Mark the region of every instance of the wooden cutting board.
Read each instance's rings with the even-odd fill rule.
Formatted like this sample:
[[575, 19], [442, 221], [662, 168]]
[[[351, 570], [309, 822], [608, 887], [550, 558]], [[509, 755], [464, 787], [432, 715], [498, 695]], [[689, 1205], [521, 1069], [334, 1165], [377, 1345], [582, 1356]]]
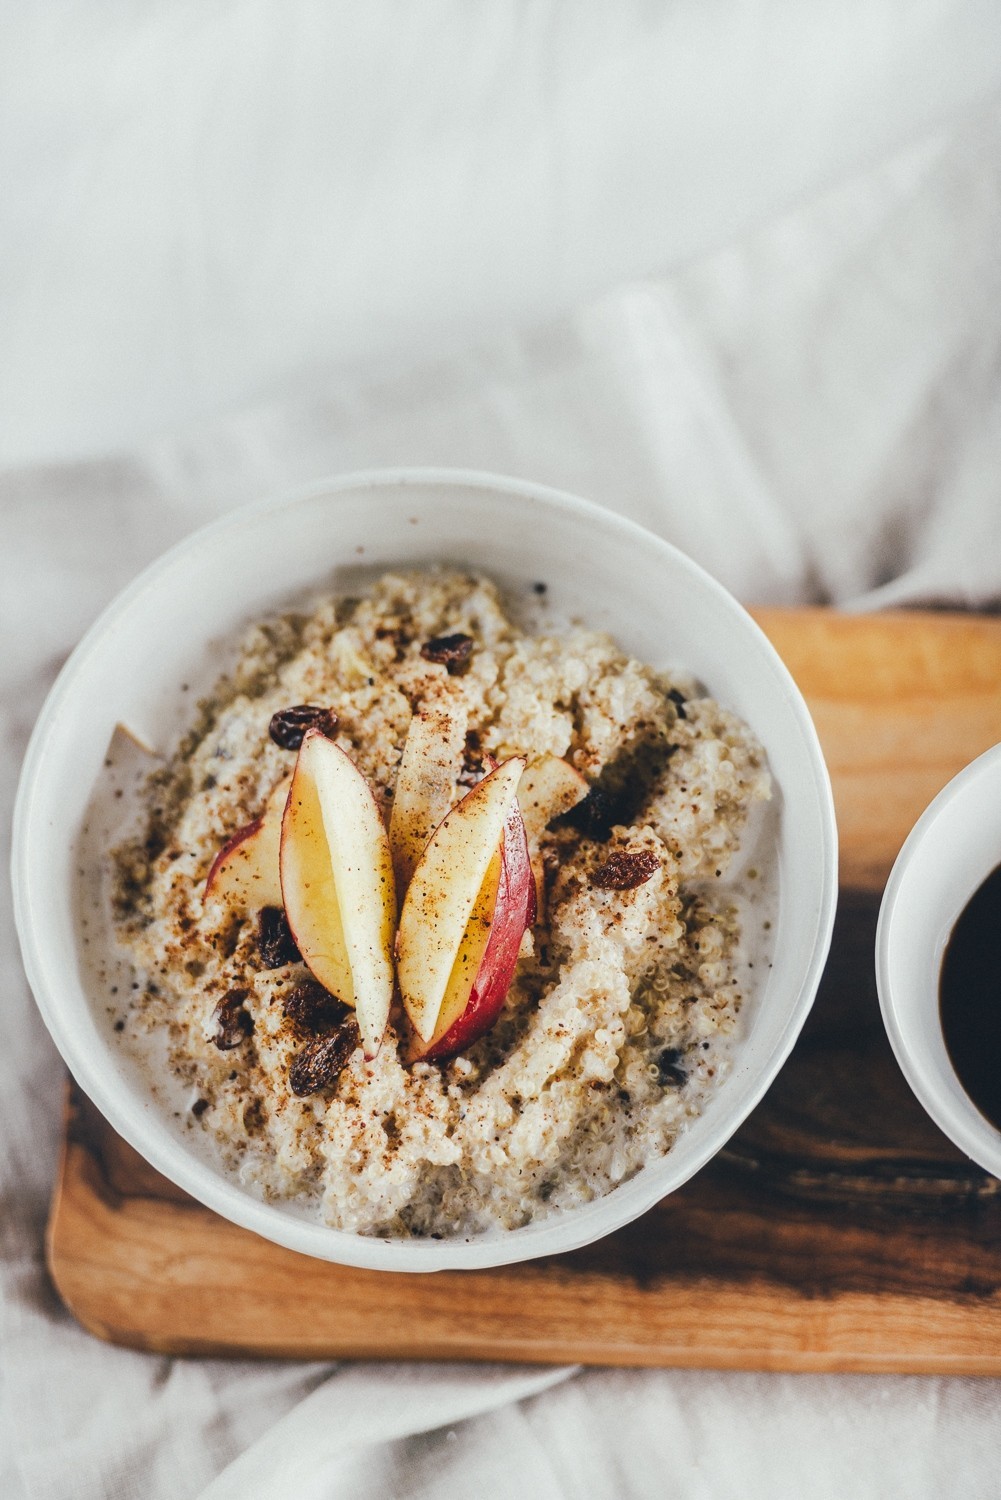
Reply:
[[1001, 738], [1001, 620], [931, 614], [853, 617], [820, 611], [760, 611], [758, 615], [810, 702], [831, 770], [841, 833], [841, 903], [832, 953], [814, 1010], [792, 1055], [764, 1102], [707, 1169], [637, 1222], [589, 1248], [561, 1257], [490, 1271], [411, 1276], [339, 1268], [286, 1251], [222, 1220], [161, 1178], [116, 1136], [87, 1101], [72, 1091], [48, 1235], [49, 1266], [60, 1295], [83, 1325], [103, 1338], [145, 1349], [179, 1353], [484, 1359], [809, 1370], [856, 1370], [1001, 1374], [1001, 1185], [965, 1158], [934, 1127], [909, 1092], [885, 1040], [875, 992], [872, 951], [879, 896], [894, 857], [920, 811], [961, 766]]

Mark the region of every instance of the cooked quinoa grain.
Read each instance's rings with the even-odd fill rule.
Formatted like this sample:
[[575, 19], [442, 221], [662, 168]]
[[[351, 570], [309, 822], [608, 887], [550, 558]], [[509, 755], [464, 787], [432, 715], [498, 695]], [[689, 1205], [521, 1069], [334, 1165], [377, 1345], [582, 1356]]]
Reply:
[[[210, 1132], [240, 1178], [271, 1199], [311, 1198], [325, 1222], [344, 1230], [379, 1236], [454, 1235], [514, 1227], [599, 1196], [667, 1150], [719, 1080], [741, 1000], [734, 967], [739, 924], [733, 906], [713, 888], [736, 852], [751, 804], [769, 796], [770, 780], [761, 748], [746, 726], [682, 676], [668, 677], [624, 655], [608, 637], [576, 627], [546, 636], [517, 629], [492, 582], [480, 576], [432, 571], [384, 575], [362, 599], [329, 599], [311, 613], [266, 623], [250, 633], [235, 673], [221, 683], [171, 762], [149, 781], [143, 834], [114, 852], [117, 932], [140, 979], [128, 1032], [167, 1035], [172, 1068], [197, 1096], [191, 1129]], [[294, 762], [294, 743], [304, 708], [324, 714], [325, 731], [357, 763], [388, 822], [399, 761], [413, 711], [438, 705], [460, 725], [456, 797], [478, 778], [490, 757], [558, 755], [580, 771], [593, 789], [584, 803], [548, 828], [539, 849], [545, 898], [501, 1015], [492, 1031], [451, 1062], [406, 1064], [406, 1022], [395, 1010], [378, 1058], [367, 1063], [336, 1006], [328, 1012], [276, 909], [236, 913], [202, 898], [208, 869], [225, 840], [255, 817]]]

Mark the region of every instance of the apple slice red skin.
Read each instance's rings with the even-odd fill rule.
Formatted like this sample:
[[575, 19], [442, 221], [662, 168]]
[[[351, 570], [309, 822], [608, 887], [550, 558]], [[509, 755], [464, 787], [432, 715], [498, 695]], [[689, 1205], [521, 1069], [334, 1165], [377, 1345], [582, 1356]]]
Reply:
[[501, 854], [501, 872], [490, 935], [465, 1010], [444, 1035], [421, 1057], [424, 1061], [444, 1061], [470, 1046], [493, 1026], [502, 1009], [516, 969], [524, 932], [533, 926], [536, 918], [536, 887], [529, 856], [526, 832], [519, 807], [516, 801], [505, 823]]
[[[273, 866], [267, 858], [262, 865], [259, 849], [254, 857], [253, 842], [268, 832], [269, 819], [272, 831], [279, 828], [291, 778], [285, 778], [273, 788], [261, 813], [230, 835], [213, 859], [203, 889], [203, 900], [228, 899], [233, 910], [282, 904], [277, 855]], [[249, 870], [237, 871], [235, 897], [232, 886], [234, 857], [242, 851], [250, 862]], [[231, 888], [220, 896], [217, 888], [221, 881], [231, 881]]]
[[247, 840], [255, 835], [263, 825], [264, 817], [260, 815], [249, 823], [241, 827], [229, 837], [216, 854], [205, 881], [204, 892], [206, 896], [210, 894], [218, 871], [227, 860], [230, 854]]

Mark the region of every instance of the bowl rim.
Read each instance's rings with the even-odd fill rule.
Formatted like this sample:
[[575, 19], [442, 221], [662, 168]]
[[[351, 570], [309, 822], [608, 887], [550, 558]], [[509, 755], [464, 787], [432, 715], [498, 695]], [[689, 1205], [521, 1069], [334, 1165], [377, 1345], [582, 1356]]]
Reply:
[[[972, 1160], [993, 1175], [1001, 1178], [1001, 1133], [979, 1110], [963, 1087], [949, 1059], [955, 1090], [947, 1095], [932, 1087], [918, 1060], [923, 1050], [915, 1033], [916, 1017], [927, 1009], [919, 1001], [908, 1007], [901, 999], [896, 974], [893, 945], [895, 927], [916, 874], [916, 862], [927, 838], [951, 812], [958, 801], [971, 795], [982, 780], [1001, 774], [1001, 742], [981, 753], [946, 783], [914, 824], [895, 861], [883, 893], [875, 937], [875, 971], [880, 1010], [891, 1048], [906, 1080], [921, 1105], [944, 1134]], [[992, 871], [969, 861], [969, 897]], [[937, 976], [933, 976], [927, 990], [937, 1008], [939, 991]], [[1000, 850], [991, 869], [1001, 864]]]
[[[758, 623], [721, 583], [672, 543], [617, 512], [563, 490], [531, 481], [468, 468], [409, 466], [351, 471], [264, 496], [238, 506], [187, 534], [143, 568], [100, 612], [62, 667], [38, 715], [24, 758], [13, 815], [11, 865], [15, 919], [25, 971], [40, 1013], [71, 1074], [109, 1122], [155, 1168], [202, 1203], [236, 1223], [290, 1249], [350, 1266], [411, 1272], [495, 1267], [579, 1248], [632, 1221], [703, 1168], [758, 1104], [786, 1061], [813, 1003], [830, 947], [838, 895], [838, 836], [830, 777], [809, 710], [787, 667]], [[121, 617], [156, 581], [206, 542], [255, 518], [352, 489], [466, 487], [513, 496], [578, 517], [584, 524], [612, 529], [634, 544], [653, 547], [689, 576], [750, 634], [789, 702], [805, 752], [824, 843], [810, 959], [789, 999], [786, 1020], [771, 1052], [771, 1063], [749, 1089], [736, 1121], [725, 1116], [703, 1135], [701, 1146], [683, 1170], [642, 1196], [613, 1225], [595, 1230], [591, 1221], [611, 1194], [569, 1212], [494, 1236], [415, 1242], [362, 1236], [288, 1215], [279, 1206], [257, 1199], [195, 1158], [144, 1113], [137, 1117], [121, 1103], [112, 1078], [88, 1050], [77, 1046], [50, 984], [29, 895], [33, 806], [44, 779], [49, 732], [83, 667]], [[559, 1245], [535, 1242], [560, 1226]]]

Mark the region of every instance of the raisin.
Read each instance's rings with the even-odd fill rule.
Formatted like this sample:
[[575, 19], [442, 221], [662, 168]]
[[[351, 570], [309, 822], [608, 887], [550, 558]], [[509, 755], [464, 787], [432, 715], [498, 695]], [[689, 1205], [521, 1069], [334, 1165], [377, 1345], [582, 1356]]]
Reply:
[[312, 1041], [298, 1053], [290, 1065], [288, 1077], [290, 1089], [297, 1097], [306, 1097], [335, 1082], [344, 1067], [358, 1046], [360, 1038], [357, 1023], [353, 1016], [348, 1016], [331, 1035]]
[[191, 1112], [196, 1118], [200, 1118], [210, 1106], [208, 1100], [202, 1097], [197, 1099], [191, 1106]]
[[426, 660], [444, 665], [450, 675], [460, 675], [467, 670], [473, 649], [473, 640], [469, 635], [460, 632], [434, 638], [422, 645], [420, 655]]
[[636, 851], [620, 850], [612, 853], [591, 875], [590, 882], [593, 886], [605, 889], [624, 890], [636, 888], [650, 879], [660, 866], [660, 860], [652, 850], [640, 850]]
[[328, 738], [333, 738], [336, 734], [339, 720], [336, 712], [330, 708], [306, 704], [290, 707], [276, 712], [270, 720], [269, 733], [272, 740], [284, 750], [298, 750], [307, 730], [315, 728]]
[[687, 714], [684, 706], [687, 701], [678, 689], [671, 689], [667, 695], [668, 699], [675, 704], [677, 711], [677, 717], [682, 720], [687, 720]]
[[251, 1015], [243, 1008], [249, 992], [245, 989], [236, 988], [229, 991], [216, 1008], [215, 1016], [217, 1031], [213, 1039], [218, 1050], [231, 1050], [240, 1045], [253, 1032], [253, 1021]]
[[348, 1017], [347, 1007], [316, 981], [306, 981], [289, 992], [283, 1003], [284, 1016], [302, 1030], [315, 1035], [324, 1035]]
[[276, 969], [301, 960], [301, 954], [292, 936], [284, 910], [277, 907], [265, 907], [260, 911], [258, 919], [258, 946], [264, 969]]
[[681, 1049], [670, 1047], [662, 1050], [657, 1059], [658, 1076], [662, 1087], [681, 1087], [687, 1080], [687, 1073], [681, 1065], [682, 1054]]

